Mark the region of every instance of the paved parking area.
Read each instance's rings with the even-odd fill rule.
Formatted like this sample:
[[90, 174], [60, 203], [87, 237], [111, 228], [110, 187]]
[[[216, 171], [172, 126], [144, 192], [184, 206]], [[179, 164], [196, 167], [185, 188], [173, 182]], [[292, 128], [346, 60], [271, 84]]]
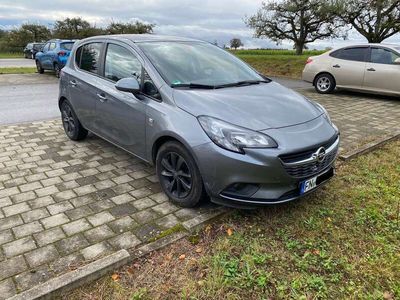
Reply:
[[[16, 125], [0, 126], [0, 300], [32, 287], [70, 269], [122, 248], [129, 249], [147, 243], [158, 236], [162, 231], [173, 228], [181, 228], [212, 216], [218, 211], [218, 207], [209, 204], [196, 209], [181, 209], [171, 204], [160, 190], [153, 168], [93, 135], [83, 142], [71, 142], [64, 136], [59, 119]], [[400, 100], [355, 94], [341, 93], [333, 95], [320, 95], [307, 88], [300, 92], [325, 105], [330, 112], [333, 120], [342, 131], [342, 151], [348, 151], [363, 143], [400, 130]]]

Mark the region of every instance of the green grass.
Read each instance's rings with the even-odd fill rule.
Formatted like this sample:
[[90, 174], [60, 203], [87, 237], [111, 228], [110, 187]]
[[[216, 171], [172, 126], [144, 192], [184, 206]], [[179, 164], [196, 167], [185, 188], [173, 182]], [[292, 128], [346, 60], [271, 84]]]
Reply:
[[[397, 140], [373, 152], [341, 165], [338, 169], [337, 175], [330, 183], [314, 194], [300, 201], [253, 211], [239, 211], [212, 226], [208, 226], [199, 234], [200, 238], [194, 245], [188, 241], [182, 241], [133, 264], [134, 270], [129, 266], [120, 271], [121, 279], [115, 283], [109, 276], [69, 294], [70, 300], [104, 299], [306, 299], [399, 299], [400, 292], [400, 141]], [[181, 254], [187, 254], [184, 261], [175, 258]], [[227, 228], [232, 228], [233, 234], [227, 235]], [[196, 250], [199, 246], [202, 250], [199, 255]]]
[[0, 74], [27, 74], [36, 73], [36, 71], [37, 71], [35, 67], [0, 67]]
[[[232, 53], [238, 55], [287, 55], [292, 56], [296, 55], [295, 50], [283, 50], [263, 49], [250, 49], [246, 50], [228, 50]], [[325, 52], [325, 50], [307, 50], [303, 52], [303, 56], [304, 55], [310, 56], [319, 55]]]
[[0, 52], [0, 59], [9, 58], [23, 58], [23, 54], [21, 53], [4, 52]]

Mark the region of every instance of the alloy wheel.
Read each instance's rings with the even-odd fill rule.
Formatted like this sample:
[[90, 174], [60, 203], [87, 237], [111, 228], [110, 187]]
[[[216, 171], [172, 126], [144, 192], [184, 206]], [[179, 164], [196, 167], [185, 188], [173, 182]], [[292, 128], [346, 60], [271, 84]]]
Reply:
[[74, 135], [76, 126], [75, 121], [73, 116], [72, 111], [69, 105], [63, 105], [62, 114], [62, 120], [64, 128], [66, 132], [69, 136], [73, 136]]
[[184, 158], [177, 153], [173, 152], [169, 152], [161, 159], [161, 164], [162, 168], [161, 173], [163, 183], [169, 192], [176, 197], [180, 198], [184, 198], [188, 196], [192, 188], [192, 175], [187, 163]]
[[317, 81], [317, 85], [318, 89], [322, 92], [325, 92], [329, 90], [331, 86], [331, 82], [329, 78], [325, 77], [320, 77]]

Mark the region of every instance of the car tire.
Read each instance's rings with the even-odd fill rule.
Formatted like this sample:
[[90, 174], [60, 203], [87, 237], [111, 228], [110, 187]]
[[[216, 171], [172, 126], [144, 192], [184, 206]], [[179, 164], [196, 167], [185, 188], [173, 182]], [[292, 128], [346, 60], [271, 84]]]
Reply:
[[324, 74], [320, 74], [315, 78], [314, 85], [316, 91], [321, 94], [327, 94], [332, 93], [336, 86], [336, 84], [335, 80], [333, 76], [327, 73], [322, 73]]
[[156, 158], [156, 172], [163, 190], [172, 202], [179, 206], [189, 208], [198, 205], [206, 195], [200, 172], [193, 157], [185, 147], [180, 143], [173, 140], [162, 145], [158, 151]]
[[39, 74], [43, 74], [44, 72], [44, 70], [41, 65], [39, 61], [37, 59], [36, 61], [36, 65], [37, 71]]
[[60, 78], [60, 73], [61, 69], [58, 63], [55, 63], [54, 66], [55, 76], [58, 78]]
[[74, 111], [72, 107], [68, 101], [63, 101], [61, 105], [61, 114], [63, 127], [66, 134], [71, 140], [77, 141], [85, 139], [88, 134], [88, 131], [83, 127]]

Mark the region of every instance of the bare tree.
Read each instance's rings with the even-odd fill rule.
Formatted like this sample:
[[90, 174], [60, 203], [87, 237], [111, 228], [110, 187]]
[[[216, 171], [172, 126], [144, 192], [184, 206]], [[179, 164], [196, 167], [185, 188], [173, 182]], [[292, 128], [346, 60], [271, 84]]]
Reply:
[[263, 3], [257, 13], [249, 18], [245, 19], [245, 23], [255, 31], [254, 36], [260, 38], [269, 38], [278, 44], [285, 40], [289, 40], [293, 42], [296, 50], [296, 54], [301, 55], [306, 45], [320, 39], [335, 38], [343, 35], [342, 30], [344, 24], [339, 21], [333, 10], [333, 6], [329, 4], [326, 0], [285, 0], [281, 1], [275, 0], [271, 0]]
[[236, 50], [240, 47], [244, 45], [243, 44], [242, 41], [238, 38], [233, 38], [230, 42], [230, 47]]
[[365, 0], [351, 1], [337, 0], [333, 2], [336, 6], [337, 16], [345, 22], [349, 24], [362, 35], [371, 43], [379, 43], [399, 32], [400, 32], [400, 0]]

